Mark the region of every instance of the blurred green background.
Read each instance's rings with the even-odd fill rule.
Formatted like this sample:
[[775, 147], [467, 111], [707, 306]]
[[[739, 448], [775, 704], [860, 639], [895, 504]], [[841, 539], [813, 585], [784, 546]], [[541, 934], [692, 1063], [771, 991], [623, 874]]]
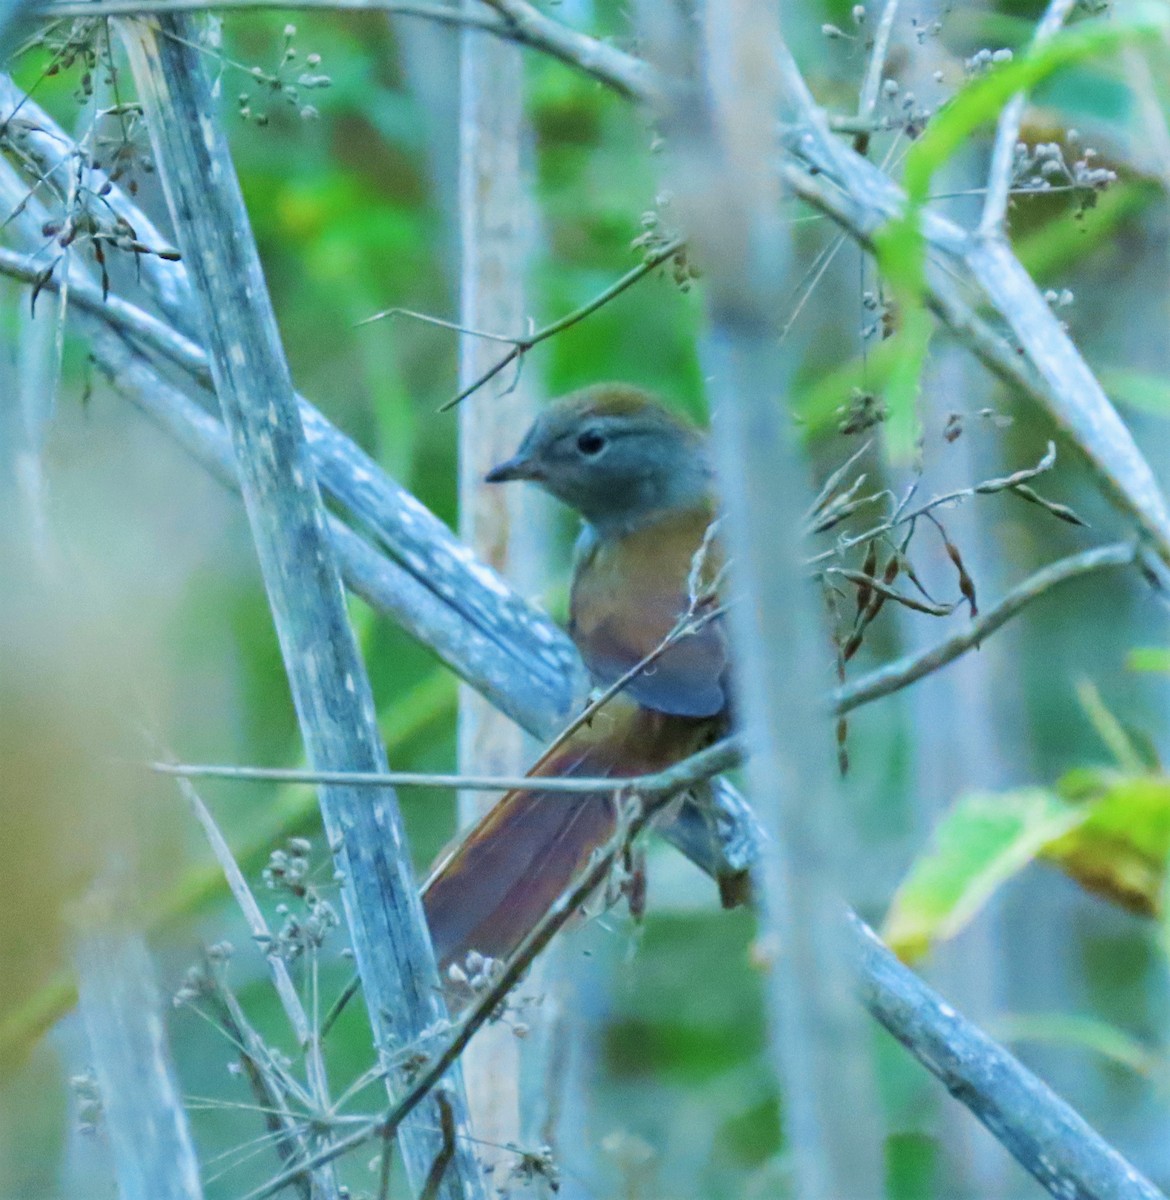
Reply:
[[[445, 520], [455, 523], [456, 420], [436, 411], [457, 389], [454, 336], [403, 318], [357, 329], [360, 320], [391, 305], [455, 319], [454, 143], [436, 94], [455, 104], [455, 59], [447, 53], [407, 70], [402, 29], [377, 13], [295, 15], [297, 54], [317, 54], [332, 86], [312, 92], [313, 120], [254, 82], [246, 68], [273, 69], [285, 48], [284, 14], [227, 16], [222, 73], [223, 109], [297, 387]], [[669, 851], [652, 851], [650, 910], [640, 930], [619, 912], [565, 939], [559, 965], [573, 981], [572, 1140], [560, 1146], [565, 1196], [728, 1198], [785, 1195], [781, 1106], [766, 1060], [762, 976], [752, 965], [753, 918], [719, 912], [711, 885]], [[145, 715], [183, 760], [294, 766], [300, 760], [296, 725], [241, 509], [91, 373], [82, 342], [71, 339], [46, 461], [55, 515], [90, 587], [152, 664]], [[1121, 719], [1164, 749], [1170, 729], [1170, 694], [1163, 676], [1126, 670], [1129, 649], [1168, 642], [1165, 616], [1134, 574], [1109, 573], [1065, 588], [1030, 610], [964, 666], [912, 693], [862, 710], [851, 722], [846, 793], [857, 835], [856, 905], [875, 922], [939, 812], [966, 789], [1050, 780], [1072, 766], [1108, 759], [1076, 699], [1076, 681], [1090, 678]], [[1009, 887], [975, 928], [936, 955], [928, 969], [955, 1005], [995, 1029], [1016, 1014], [1035, 1014], [1042, 1035], [1019, 1051], [1152, 1178], [1168, 1184], [1166, 962], [1157, 925], [1116, 911], [1039, 867]], [[1130, 373], [1115, 392], [1157, 471], [1170, 484], [1167, 208], [1131, 71], [1118, 58], [1068, 71], [1039, 94], [1032, 141], [1075, 125], [1122, 178], [1085, 214], [1070, 196], [1021, 199], [1011, 218], [1017, 249], [1043, 285], [1075, 293], [1062, 316], [1097, 370]], [[585, 302], [636, 263], [644, 213], [661, 213], [652, 130], [629, 105], [564, 67], [530, 54], [525, 61], [531, 131], [525, 154], [539, 213], [529, 308], [540, 325]], [[660, 272], [532, 354], [524, 369], [548, 396], [603, 378], [653, 387], [695, 417], [704, 410], [696, 346], [702, 283], [686, 294]], [[78, 1136], [67, 1081], [86, 1061], [73, 1016], [23, 1060], [9, 1064], [0, 1097], [0, 1197], [113, 1196], [100, 1138]], [[1038, 1190], [899, 1048], [876, 1032], [893, 1198], [1031, 1196]], [[792, 406], [821, 476], [858, 445], [837, 431], [852, 386], [880, 388], [887, 347], [861, 337], [875, 274], [850, 243], [837, 251], [791, 330]], [[939, 336], [924, 384], [926, 481], [937, 491], [1035, 462], [1053, 430]], [[172, 848], [159, 868], [171, 910], [156, 940], [164, 987], [173, 991], [203, 941], [236, 944], [229, 977], [251, 1017], [280, 1045], [285, 1037], [267, 979], [194, 826], [165, 787], [154, 802], [176, 806]], [[1009, 497], [991, 497], [946, 517], [988, 600], [1044, 562], [1125, 531], [1065, 445], [1044, 492], [1076, 507], [1093, 527], [1076, 531]], [[425, 652], [353, 604], [394, 767], [449, 770], [454, 765], [455, 685]], [[939, 34], [919, 43], [907, 21], [935, 19], [931, 7], [905, 14], [893, 62], [933, 105], [962, 77], [962, 61], [982, 47], [1018, 46], [1029, 34], [1038, 6], [1008, 3], [946, 11]], [[306, 835], [323, 862], [319, 830], [304, 792], [211, 783], [202, 789], [269, 909], [259, 870], [288, 834]], [[865, 58], [863, 41], [822, 37], [823, 21], [852, 29], [847, 3], [805, 3], [787, 29], [818, 96], [835, 111], [851, 112]], [[210, 1197], [237, 1197], [273, 1169], [270, 1150], [239, 1165], [219, 1157], [264, 1132], [255, 1113], [192, 1106]], [[171, 1025], [183, 1086], [193, 1096], [248, 1103], [221, 1035], [188, 1011], [174, 1012]], [[403, 790], [401, 799], [420, 871], [455, 829], [451, 797]], [[854, 671], [943, 636], [941, 623], [885, 612]], [[351, 1012], [336, 1029], [328, 1055], [337, 1091], [370, 1064], [365, 1019]], [[793, 242], [802, 273], [837, 236], [827, 222], [793, 207]], [[556, 14], [591, 30], [624, 37], [622, 5], [564, 0]], [[79, 122], [75, 72], [41, 82], [36, 95], [70, 129]], [[349, 976], [339, 937], [322, 958], [322, 995], [332, 997]], [[987, 148], [980, 142], [954, 167], [956, 193], [978, 181]], [[1166, 50], [1152, 49], [1154, 103], [1166, 114]], [[355, 1195], [372, 1191], [370, 1152], [345, 1168]], [[906, 467], [874, 457], [867, 468], [893, 486], [906, 483]], [[22, 295], [1, 283], [5, 325], [15, 335]], [[45, 55], [34, 49], [15, 68], [26, 87], [38, 79]], [[142, 175], [141, 201], [166, 224], [156, 179]], [[1141, 1072], [1100, 1050], [1116, 1043], [1142, 1049]], [[924, 547], [923, 577], [947, 580], [941, 550]], [[907, 141], [883, 135], [872, 154], [896, 163]], [[953, 411], [965, 414], [965, 435], [952, 446], [940, 431]], [[554, 578], [563, 579], [571, 528], [562, 520]], [[559, 614], [563, 587], [537, 598]], [[1071, 1013], [1096, 1023], [1071, 1029], [1055, 1018]], [[1006, 426], [976, 415], [988, 407], [1013, 420]], [[970, 197], [956, 196], [954, 214], [969, 215]]]

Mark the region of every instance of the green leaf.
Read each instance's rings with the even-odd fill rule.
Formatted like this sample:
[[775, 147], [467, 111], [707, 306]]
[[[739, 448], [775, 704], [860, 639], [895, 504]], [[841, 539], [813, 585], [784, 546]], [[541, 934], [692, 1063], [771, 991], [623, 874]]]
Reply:
[[1006, 103], [1018, 92], [1030, 90], [1062, 68], [1079, 62], [1098, 52], [1157, 36], [1166, 30], [1166, 21], [1131, 22], [1086, 22], [1065, 31], [1020, 58], [990, 70], [959, 91], [949, 105], [939, 112], [907, 154], [903, 181], [912, 207], [919, 208], [927, 201], [934, 174], [979, 127], [996, 119]]
[[952, 937], [969, 924], [1000, 886], [1023, 869], [1046, 846], [1084, 821], [1090, 810], [1070, 803], [1052, 790], [1034, 786], [1000, 794], [978, 793], [962, 798], [936, 828], [931, 849], [917, 861], [895, 895], [882, 932], [888, 944], [902, 959], [913, 960], [924, 954], [935, 941]]
[[1170, 417], [1170, 383], [1163, 377], [1125, 369], [1109, 368], [1099, 373], [1102, 385], [1111, 398], [1133, 409], [1163, 417]]
[[1165, 1060], [1153, 1049], [1111, 1023], [1080, 1014], [1053, 1012], [1045, 1013], [1013, 1014], [996, 1021], [993, 1032], [998, 1039], [1011, 1043], [1040, 1042], [1079, 1047], [1089, 1050], [1120, 1066], [1146, 1077], [1165, 1074], [1167, 1067]]
[[[1085, 888], [1133, 912], [1155, 917], [1161, 911], [1167, 857], [1170, 852], [1170, 777], [1158, 774], [1130, 775], [1098, 771], [1099, 796], [1077, 809], [1085, 814], [1083, 820], [1043, 848], [1040, 857], [1056, 864]], [[1061, 782], [1060, 792], [1084, 794], [1088, 773], [1081, 771]]]
[[1078, 700], [1099, 737], [1112, 755], [1118, 767], [1131, 774], [1141, 774], [1150, 765], [1147, 761], [1122, 723], [1106, 705], [1095, 685], [1087, 679], [1081, 679], [1076, 686]]
[[1126, 666], [1128, 670], [1138, 672], [1147, 672], [1170, 673], [1170, 648], [1162, 647], [1139, 647], [1130, 650], [1126, 657]]
[[1145, 917], [1161, 914], [1170, 846], [1170, 776], [1152, 772], [1127, 773], [1097, 768], [1079, 768], [1065, 775], [1057, 789], [1025, 788], [1001, 794], [978, 793], [962, 799], [937, 827], [931, 849], [918, 859], [896, 893], [882, 931], [889, 945], [906, 961], [921, 957], [935, 942], [952, 937], [970, 923], [998, 888], [1036, 858], [1057, 866], [1087, 890]]
[[917, 213], [888, 222], [874, 237], [875, 249], [881, 269], [899, 305], [900, 336], [885, 394], [889, 416], [887, 420], [887, 445], [894, 462], [910, 461], [918, 435], [917, 402], [922, 373], [933, 330], [933, 321], [925, 306], [925, 277], [926, 247]]

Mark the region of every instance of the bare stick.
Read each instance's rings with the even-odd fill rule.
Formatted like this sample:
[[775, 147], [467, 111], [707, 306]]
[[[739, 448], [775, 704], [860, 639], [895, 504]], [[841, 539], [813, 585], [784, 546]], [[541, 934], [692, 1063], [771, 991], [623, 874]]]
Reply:
[[[1015, 166], [1015, 153], [1027, 96], [1022, 92], [1011, 98], [1001, 111], [997, 126], [988, 178], [987, 191], [978, 232], [983, 237], [1002, 236]], [[1059, 31], [1080, 0], [1051, 0], [1037, 27], [1031, 44], [1033, 49], [1039, 48]]]
[[313, 10], [382, 12], [398, 16], [416, 17], [448, 26], [478, 29], [507, 36], [503, 21], [487, 13], [460, 10], [424, 0], [100, 0], [92, 4], [70, 0], [51, 0], [37, 7], [40, 14], [47, 19], [78, 18], [99, 20], [110, 17], [147, 16], [154, 14], [184, 14], [211, 11]]
[[667, 771], [625, 778], [601, 777], [596, 778], [543, 776], [486, 776], [408, 772], [369, 772], [323, 771], [162, 762], [148, 764], [153, 772], [182, 779], [204, 778], [254, 782], [313, 783], [326, 785], [376, 787], [416, 786], [430, 788], [499, 791], [530, 789], [537, 785], [540, 791], [566, 795], [596, 792], [616, 794], [636, 788], [639, 792], [654, 795], [678, 786], [680, 778], [696, 783], [711, 777], [711, 763], [720, 764], [719, 770], [730, 769], [740, 763], [737, 739], [727, 738], [706, 749], [675, 764]]
[[418, 0], [108, 0], [91, 4], [81, 0], [50, 0], [38, 9], [47, 18], [78, 18], [99, 20], [104, 17], [186, 13], [209, 11], [277, 9], [374, 11], [424, 19], [451, 26], [478, 29], [542, 52], [588, 74], [627, 98], [643, 98], [650, 94], [655, 82], [654, 73], [638, 58], [549, 19], [533, 7], [510, 0], [491, 0], [490, 6], [498, 15]]
[[379, 312], [356, 323], [356, 327], [363, 327], [392, 317], [403, 316], [430, 325], [475, 338], [512, 345], [516, 342], [515, 338], [485, 331], [416, 311], [399, 307], [394, 307]]
[[857, 120], [860, 127], [855, 137], [854, 148], [861, 155], [867, 154], [869, 141], [869, 128], [872, 124], [881, 85], [891, 35], [898, 8], [898, 0], [886, 0], [875, 34], [866, 73], [860, 93]]
[[1008, 593], [1002, 600], [954, 635], [923, 653], [895, 661], [835, 690], [832, 699], [832, 712], [843, 714], [872, 701], [904, 688], [953, 661], [969, 650], [978, 646], [1028, 604], [1062, 583], [1102, 569], [1132, 564], [1137, 557], [1137, 548], [1130, 542], [1096, 548], [1061, 560], [1037, 572]]
[[892, 954], [860, 919], [850, 913], [848, 921], [856, 985], [869, 1012], [963, 1103], [1056, 1200], [1165, 1200], [1164, 1196], [1058, 1096], [1008, 1052], [958, 1013]]
[[[178, 775], [179, 790], [199, 823], [232, 893], [254, 942], [266, 947], [272, 940], [272, 933], [232, 851], [199, 793], [191, 785], [190, 776]], [[313, 1044], [312, 1028], [283, 959], [265, 954], [272, 983], [301, 1049], [310, 1050]], [[329, 1102], [323, 1091], [318, 1098], [323, 1105]], [[313, 1060], [320, 1068], [320, 1055], [313, 1054]], [[325, 1082], [323, 1073], [319, 1082]]]
[[[303, 1095], [281, 1063], [276, 1060], [265, 1042], [248, 1020], [239, 1002], [219, 974], [221, 967], [208, 952], [197, 984], [198, 996], [190, 994], [191, 978], [188, 974], [188, 994], [182, 998], [198, 1015], [212, 1022], [236, 1048], [242, 1068], [269, 1131], [274, 1135], [276, 1151], [285, 1166], [304, 1160], [311, 1151], [305, 1137], [305, 1128], [287, 1102], [290, 1094], [311, 1109], [310, 1097]], [[303, 1200], [335, 1200], [339, 1195], [331, 1163], [323, 1168], [299, 1174], [294, 1184]], [[205, 1003], [211, 1012], [204, 1012]]]
[[[429, 592], [468, 621], [463, 649], [474, 659], [495, 658], [495, 665], [483, 664], [500, 697], [510, 694], [504, 710], [529, 727], [548, 734], [565, 722], [585, 687], [584, 672], [572, 643], [553, 622], [519, 597], [483, 564], [472, 562], [467, 549], [440, 519], [385, 474], [378, 464], [324, 418], [306, 399], [297, 397], [319, 483], [359, 525]], [[206, 365], [191, 358], [192, 344], [203, 340], [194, 318], [198, 311], [184, 263], [140, 255], [137, 264], [144, 284], [173, 327], [169, 335], [163, 326], [135, 317], [136, 332], [204, 380], [208, 379]], [[65, 171], [79, 152], [72, 141], [52, 120], [0, 73], [0, 129], [17, 109], [21, 119], [20, 145], [45, 174]], [[163, 244], [163, 237], [135, 204], [97, 168], [89, 167], [88, 176], [110, 211], [126, 222], [146, 241]], [[30, 248], [42, 245], [41, 222], [26, 220], [27, 210], [18, 223]], [[218, 418], [215, 397], [197, 393], [196, 398]], [[6, 201], [16, 207], [27, 198], [21, 190]], [[71, 284], [84, 276], [74, 263], [70, 271]], [[125, 303], [112, 305], [119, 317], [129, 316]], [[188, 340], [186, 345], [176, 344], [175, 332]]]
[[462, 388], [452, 399], [441, 406], [440, 411], [448, 411], [489, 382], [510, 365], [539, 344], [578, 323], [611, 301], [682, 250], [682, 239], [675, 239], [663, 247], [647, 255], [644, 261], [632, 269], [598, 295], [577, 309], [530, 335], [508, 339], [513, 344], [511, 349]]
[[104, 917], [81, 936], [77, 952], [80, 1004], [110, 1140], [122, 1200], [198, 1200], [202, 1195], [198, 1165], [169, 1052], [158, 991], [142, 936], [117, 926], [113, 895], [91, 898], [90, 908], [105, 909]]
[[[1103, 1198], [1114, 1200], [1165, 1200], [1161, 1193], [1105, 1142], [1077, 1113], [1006, 1051], [960, 1015], [890, 953], [868, 927], [850, 912], [846, 914], [846, 934], [856, 989], [867, 1009], [966, 1105], [1057, 1200]], [[440, 1051], [436, 1051], [409, 1090], [381, 1117], [361, 1126], [329, 1148], [249, 1193], [243, 1200], [265, 1200], [306, 1170], [315, 1168], [375, 1138], [389, 1138], [501, 1004], [536, 956], [605, 881], [618, 855], [669, 800], [669, 790], [651, 802], [636, 806], [613, 840], [567, 890], [515, 952], [493, 984], [478, 996]]]
[[[128, 25], [123, 31], [179, 241], [191, 271], [220, 406], [233, 439], [240, 482], [309, 762], [327, 769], [351, 765], [374, 770], [386, 769], [369, 684], [345, 610], [343, 594], [327, 539], [325, 519], [297, 403], [228, 148], [216, 121], [211, 85], [184, 17]], [[400, 814], [391, 793], [364, 798], [357, 789], [324, 788], [320, 796], [324, 825], [344, 878], [342, 893], [376, 1042], [383, 1055], [393, 1043], [409, 1042], [443, 1014], [434, 959], [410, 865]], [[440, 1148], [435, 1132], [438, 1114], [433, 1103], [401, 1132], [400, 1142], [408, 1177], [419, 1186]], [[443, 1181], [442, 1195], [452, 1200], [483, 1196], [485, 1187], [475, 1157], [463, 1143]], [[457, 1126], [466, 1127], [464, 1101], [456, 1097]], [[458, 1074], [450, 1082], [458, 1096]]]
[[[1119, 543], [1091, 549], [1055, 562], [1032, 575], [958, 632], [921, 654], [906, 657], [875, 670], [832, 692], [828, 708], [838, 716], [901, 690], [945, 666], [981, 644], [1026, 606], [1061, 584], [1106, 569], [1131, 565], [1139, 554], [1134, 543]], [[149, 768], [162, 774], [191, 778], [202, 777], [243, 781], [254, 780], [314, 783], [347, 783], [375, 786], [409, 786], [502, 790], [530, 788], [537, 782], [541, 790], [564, 795], [585, 792], [615, 793], [631, 788], [653, 794], [659, 785], [660, 775], [648, 775], [619, 780], [546, 777], [485, 777], [402, 772], [380, 774], [337, 772], [331, 773], [233, 766], [164, 763], [151, 763]]]
[[[381, 1118], [367, 1124], [299, 1166], [301, 1171], [325, 1163], [375, 1137], [392, 1137], [402, 1122], [459, 1058], [475, 1033], [490, 1019], [536, 957], [606, 881], [624, 848], [643, 830], [676, 793], [726, 768], [736, 754], [731, 739], [690, 759], [655, 776], [653, 788], [638, 793], [644, 802], [635, 802], [618, 831], [522, 941], [491, 985], [478, 995], [441, 1049], [435, 1052], [406, 1093]], [[294, 1178], [293, 1172], [286, 1172], [245, 1196], [242, 1200], [261, 1200], [274, 1194]]]

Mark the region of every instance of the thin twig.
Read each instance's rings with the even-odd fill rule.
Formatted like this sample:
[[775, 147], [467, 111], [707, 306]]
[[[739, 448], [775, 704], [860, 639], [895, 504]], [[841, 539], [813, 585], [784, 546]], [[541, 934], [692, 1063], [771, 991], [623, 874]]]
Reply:
[[381, 311], [355, 323], [355, 328], [360, 328], [382, 320], [394, 317], [405, 317], [449, 331], [497, 342], [514, 345], [518, 339], [469, 327], [459, 323], [401, 307], [393, 307]]
[[433, 1162], [418, 1200], [436, 1200], [442, 1180], [455, 1154], [456, 1129], [454, 1115], [450, 1099], [444, 1090], [438, 1090], [435, 1095], [436, 1103], [440, 1113], [440, 1130], [442, 1138], [442, 1145]]
[[1008, 593], [996, 604], [951, 637], [922, 653], [897, 660], [835, 690], [831, 702], [832, 711], [839, 715], [902, 689], [952, 662], [970, 649], [977, 647], [1029, 603], [1064, 582], [1107, 568], [1129, 565], [1135, 561], [1138, 552], [1134, 543], [1120, 543], [1095, 548], [1058, 561], [1037, 572]]
[[[269, 927], [226, 840], [208, 809], [186, 775], [176, 775], [177, 785], [200, 824], [254, 941], [261, 946], [269, 945], [273, 940]], [[266, 955], [270, 975], [278, 997], [301, 1048], [308, 1051], [313, 1041], [309, 1021], [283, 959], [275, 955]]]
[[836, 255], [848, 239], [848, 234], [843, 232], [830, 240], [821, 253], [813, 262], [798, 286], [799, 297], [780, 330], [779, 341], [783, 343], [833, 261]]
[[861, 155], [867, 154], [875, 109], [879, 96], [890, 39], [898, 7], [898, 0], [886, 0], [875, 34], [866, 73], [860, 93], [857, 120], [860, 127], [856, 131], [854, 149]]
[[496, 336], [496, 340], [512, 342], [510, 350], [440, 407], [440, 413], [450, 410], [487, 383], [514, 362], [519, 360], [537, 345], [581, 321], [605, 305], [680, 252], [684, 244], [683, 239], [675, 239], [651, 253], [642, 262], [589, 301], [568, 314], [528, 335], [514, 338]]
[[810, 525], [817, 519], [833, 497], [835, 491], [849, 472], [873, 445], [873, 438], [866, 441], [829, 475], [803, 517], [806, 525]]
[[[189, 1007], [217, 1024], [236, 1047], [243, 1069], [283, 1165], [288, 1168], [303, 1160], [310, 1152], [303, 1129], [285, 1100], [289, 1091], [287, 1073], [271, 1054], [267, 1045], [247, 1019], [236, 997], [219, 976], [217, 965], [206, 960], [199, 985], [201, 994], [214, 1011], [208, 1015], [192, 1000]], [[338, 1191], [331, 1164], [322, 1171], [300, 1171], [294, 1183], [303, 1200], [314, 1200], [318, 1190], [324, 1197], [337, 1197]], [[297, 1100], [309, 1099], [298, 1094]], [[266, 1140], [260, 1146], [261, 1150], [268, 1144]]]
[[[625, 848], [679, 792], [723, 770], [738, 759], [739, 746], [735, 739], [728, 739], [686, 761], [654, 776], [651, 788], [638, 783], [631, 809], [608, 844], [595, 854], [587, 866], [522, 941], [490, 986], [478, 995], [440, 1051], [431, 1058], [403, 1096], [380, 1118], [372, 1121], [300, 1165], [300, 1171], [327, 1162], [375, 1137], [392, 1137], [400, 1124], [451, 1068], [479, 1028], [489, 1020], [537, 956], [561, 928], [570, 921], [604, 883]], [[281, 1190], [295, 1175], [287, 1171], [246, 1195], [242, 1200], [263, 1200]]]
[[[368, 676], [347, 615], [305, 428], [225, 134], [218, 126], [212, 81], [190, 43], [195, 32], [187, 18], [171, 15], [121, 27], [181, 250], [187, 264], [224, 422], [231, 434], [241, 489], [308, 760], [329, 770], [344, 765], [382, 771], [386, 765]], [[342, 881], [342, 895], [377, 1047], [411, 1041], [444, 1014], [434, 955], [408, 857], [399, 809], [392, 794], [363, 795], [356, 788], [326, 788], [319, 795], [323, 822]], [[438, 1149], [432, 1105], [404, 1127], [400, 1147], [411, 1186], [420, 1186]], [[462, 1147], [442, 1184], [443, 1197], [476, 1200], [487, 1193], [479, 1163]], [[459, 1127], [467, 1122], [458, 1075], [450, 1081]]]
[[[853, 965], [858, 988], [869, 1010], [960, 1097], [1055, 1195], [1066, 1195], [1050, 1184], [1094, 1172], [1110, 1183], [1125, 1182], [1120, 1190], [1076, 1192], [1084, 1195], [1113, 1194], [1140, 1200], [1165, 1200], [1059, 1098], [947, 1004], [885, 950], [871, 930], [849, 912], [860, 965]], [[636, 793], [643, 798], [605, 849], [597, 855], [522, 942], [498, 976], [465, 1013], [441, 1051], [432, 1057], [408, 1090], [381, 1118], [371, 1120], [334, 1144], [247, 1194], [242, 1200], [267, 1200], [302, 1172], [319, 1166], [375, 1138], [392, 1138], [400, 1124], [455, 1063], [477, 1030], [495, 1013], [536, 956], [606, 880], [617, 858], [674, 794], [692, 782], [680, 776], [651, 799], [639, 785]], [[996, 1082], [1002, 1077], [1014, 1088], [1025, 1083], [1029, 1112], [1013, 1112], [1011, 1121], [1001, 1126], [986, 1118], [1015, 1101]], [[944, 1025], [949, 1035], [938, 1049], [946, 1063], [926, 1053], [927, 1044], [935, 1044]], [[1072, 1125], [1087, 1136], [1070, 1140], [1064, 1132]], [[961, 1048], [978, 1044], [980, 1054], [962, 1054]], [[658, 775], [661, 784], [676, 768]], [[986, 1069], [993, 1059], [997, 1070]]]
[[[1002, 110], [998, 121], [988, 178], [987, 191], [978, 232], [985, 237], [1002, 236], [1010, 192], [1014, 176], [1016, 148], [1019, 138], [1020, 128], [1027, 97], [1023, 91], [1011, 98]], [[1033, 52], [1057, 34], [1080, 0], [1051, 0], [1036, 29], [1031, 45]]]
[[316, 10], [387, 12], [397, 16], [416, 17], [449, 26], [477, 29], [537, 50], [589, 75], [625, 98], [645, 99], [654, 94], [658, 81], [648, 66], [637, 57], [559, 24], [528, 5], [509, 0], [492, 0], [490, 5], [499, 15], [419, 0], [111, 0], [89, 4], [84, 0], [50, 0], [39, 9], [48, 19], [79, 18], [98, 20], [105, 17], [189, 13], [209, 11]]
[[[177, 777], [177, 784], [201, 826], [248, 926], [254, 942], [263, 949], [274, 941], [267, 923], [228, 844], [209, 810], [187, 778]], [[307, 1075], [316, 1109], [323, 1112], [330, 1108], [328, 1079], [322, 1054], [320, 1037], [309, 1020], [283, 958], [276, 954], [265, 952], [265, 958], [275, 989], [305, 1057]], [[329, 1173], [315, 1182], [323, 1197], [337, 1195], [337, 1182]]]
[[[179, 776], [176, 782], [201, 826], [248, 926], [254, 942], [261, 947], [268, 947], [273, 940], [267, 923], [227, 842], [206, 806], [188, 779]], [[305, 1057], [307, 1074], [316, 1111], [326, 1112], [330, 1106], [328, 1082], [319, 1038], [314, 1032], [283, 958], [267, 952], [265, 957], [275, 989]], [[269, 1056], [258, 1052], [265, 1048], [259, 1038], [250, 1038], [247, 1053], [242, 1052], [252, 1086], [260, 1094], [262, 1102], [283, 1104], [283, 1089], [269, 1084], [265, 1066]], [[290, 1123], [290, 1114], [284, 1111], [275, 1127], [282, 1131], [281, 1150], [288, 1157], [303, 1156], [306, 1146]], [[223, 992], [219, 1003], [241, 1035], [247, 1026], [223, 983], [210, 972], [210, 976]], [[306, 1195], [336, 1196], [339, 1188], [331, 1170], [327, 1170], [306, 1187]], [[293, 1141], [301, 1147], [293, 1153]]]
[[939, 604], [921, 601], [897, 591], [879, 578], [859, 571], [843, 568], [827, 568], [824, 574], [838, 576], [915, 611], [934, 616], [946, 616], [955, 610], [955, 604]]
[[726, 738], [662, 771], [638, 776], [616, 779], [612, 777], [576, 778], [537, 776], [485, 776], [407, 772], [365, 772], [325, 771], [161, 762], [149, 763], [150, 769], [160, 774], [182, 778], [210, 778], [254, 782], [312, 783], [325, 785], [363, 787], [414, 787], [498, 791], [538, 789], [552, 793], [575, 794], [598, 792], [615, 794], [635, 788], [641, 793], [653, 796], [678, 787], [680, 778], [692, 785], [739, 764], [736, 738]]
[[842, 539], [832, 548], [806, 559], [808, 565], [814, 566], [839, 556], [850, 549], [884, 536], [900, 526], [910, 524], [940, 508], [977, 495], [984, 495], [1013, 490], [1052, 469], [1056, 460], [1055, 442], [1048, 442], [1045, 453], [1035, 466], [1021, 469], [1007, 476], [986, 480], [968, 487], [937, 495], [914, 509], [907, 508], [910, 492], [887, 520], [858, 534]]
[[[398, 772], [385, 774], [334, 772], [329, 773], [231, 766], [152, 763], [150, 769], [174, 776], [317, 783], [348, 783], [365, 786], [409, 786], [495, 790], [530, 789], [534, 786], [551, 793], [603, 792], [612, 795], [631, 789], [650, 796], [677, 785], [680, 777], [695, 783], [740, 763], [736, 739], [726, 739], [715, 746], [683, 761], [664, 772], [628, 778], [567, 779], [554, 777], [486, 777]], [[828, 708], [838, 716], [905, 688], [976, 648], [1024, 607], [1065, 582], [1105, 569], [1133, 564], [1138, 554], [1134, 543], [1119, 543], [1098, 547], [1060, 560], [1036, 572], [964, 628], [927, 651], [889, 663], [832, 692]]]
[[50, 0], [38, 7], [42, 16], [55, 19], [83, 18], [97, 20], [114, 17], [148, 16], [159, 13], [175, 14], [214, 11], [256, 11], [269, 9], [292, 10], [355, 10], [390, 13], [396, 16], [418, 17], [444, 25], [479, 29], [508, 37], [503, 21], [487, 13], [471, 10], [464, 11], [424, 0], [97, 0], [94, 4], [81, 0]]
[[675, 626], [658, 645], [591, 700], [583, 710], [556, 735], [543, 751], [535, 767], [539, 766], [553, 756], [578, 731], [592, 721], [597, 714], [628, 687], [636, 678], [653, 665], [680, 639], [695, 634], [711, 621], [723, 615], [723, 607], [714, 608], [695, 615], [692, 605]]

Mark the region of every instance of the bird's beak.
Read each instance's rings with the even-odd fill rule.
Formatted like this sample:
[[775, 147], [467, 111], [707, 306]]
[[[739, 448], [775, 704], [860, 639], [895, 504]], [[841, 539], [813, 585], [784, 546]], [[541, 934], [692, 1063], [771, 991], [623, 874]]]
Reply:
[[484, 477], [486, 483], [499, 483], [517, 480], [539, 480], [543, 476], [538, 464], [522, 453], [518, 453], [511, 458], [491, 469]]

